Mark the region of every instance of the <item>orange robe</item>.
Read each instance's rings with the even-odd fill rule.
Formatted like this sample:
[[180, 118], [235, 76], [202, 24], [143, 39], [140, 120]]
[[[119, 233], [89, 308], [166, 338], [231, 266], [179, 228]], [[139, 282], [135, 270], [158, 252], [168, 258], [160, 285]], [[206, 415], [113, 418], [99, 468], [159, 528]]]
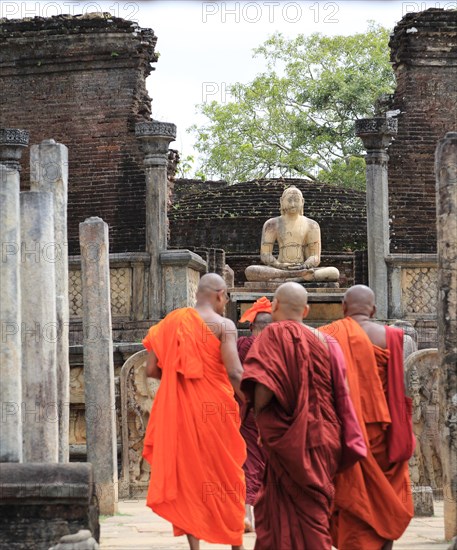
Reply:
[[221, 359], [220, 342], [193, 308], [183, 308], [174, 311], [158, 324], [152, 327], [143, 342], [146, 349], [154, 352], [158, 359], [158, 367], [162, 369], [161, 383], [153, 404], [145, 438], [143, 456], [152, 465], [147, 504], [153, 511], [174, 524], [174, 535], [190, 534], [207, 542], [231, 545], [241, 545], [244, 528], [245, 502], [245, 480], [242, 466], [246, 458], [246, 447], [239, 430], [240, 424], [239, 408], [234, 398], [234, 392]]
[[347, 377], [350, 393], [364, 436], [368, 449], [367, 457], [335, 477], [335, 505], [332, 520], [332, 536], [334, 546], [341, 550], [380, 550], [386, 542], [398, 539], [406, 529], [413, 515], [413, 506], [407, 461], [392, 463], [388, 460], [387, 437], [387, 429], [391, 423], [391, 417], [388, 406], [387, 389], [387, 369], [390, 352], [374, 346], [358, 323], [347, 317], [320, 329], [336, 338], [339, 343], [345, 356], [347, 368]]

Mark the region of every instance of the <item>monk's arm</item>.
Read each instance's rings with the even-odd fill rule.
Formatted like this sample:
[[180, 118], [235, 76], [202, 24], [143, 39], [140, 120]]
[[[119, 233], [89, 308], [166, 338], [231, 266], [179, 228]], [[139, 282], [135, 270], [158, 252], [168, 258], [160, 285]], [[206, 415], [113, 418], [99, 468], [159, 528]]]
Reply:
[[147, 358], [146, 371], [147, 377], [153, 377], [151, 378], [161, 379], [162, 375], [162, 371], [158, 366], [158, 361], [156, 356], [154, 352], [150, 351], [148, 354]]
[[254, 403], [254, 412], [255, 416], [260, 412], [268, 405], [272, 398], [273, 398], [274, 394], [271, 390], [261, 383], [257, 383], [255, 386]]
[[236, 343], [237, 339], [237, 330], [235, 324], [230, 319], [224, 319], [221, 336], [221, 356], [230, 381], [237, 395], [245, 402], [244, 394], [240, 391], [240, 386], [243, 370], [239, 357]]
[[306, 259], [305, 264], [304, 264], [306, 268], [313, 268], [318, 267], [320, 263], [321, 247], [321, 237], [319, 224], [311, 219], [307, 233], [306, 237], [306, 241], [304, 247], [304, 255]]

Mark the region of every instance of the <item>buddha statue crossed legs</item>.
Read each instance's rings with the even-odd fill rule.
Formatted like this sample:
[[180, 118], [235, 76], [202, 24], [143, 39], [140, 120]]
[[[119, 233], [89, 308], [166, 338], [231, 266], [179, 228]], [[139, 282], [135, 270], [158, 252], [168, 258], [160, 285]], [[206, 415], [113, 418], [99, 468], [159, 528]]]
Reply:
[[[266, 221], [263, 227], [260, 254], [263, 265], [253, 265], [246, 268], [245, 274], [248, 281], [275, 282], [295, 281], [300, 282], [337, 282], [339, 278], [339, 270], [333, 267], [327, 267], [319, 268], [321, 249], [321, 238], [319, 224], [303, 215], [304, 200], [301, 191], [293, 185], [284, 191], [280, 201], [281, 207], [281, 215]], [[277, 259], [273, 254], [273, 247], [278, 241], [279, 253]]]

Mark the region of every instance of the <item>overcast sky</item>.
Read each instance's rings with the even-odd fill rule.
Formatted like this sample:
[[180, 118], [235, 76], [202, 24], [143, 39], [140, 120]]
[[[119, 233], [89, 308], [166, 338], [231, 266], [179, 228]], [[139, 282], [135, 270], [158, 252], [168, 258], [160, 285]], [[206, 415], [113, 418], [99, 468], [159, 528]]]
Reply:
[[264, 42], [267, 37], [278, 31], [289, 37], [317, 32], [329, 35], [340, 34], [348, 35], [366, 30], [368, 20], [373, 20], [391, 29], [406, 13], [436, 7], [448, 9], [457, 8], [457, 1], [400, 1], [396, 0], [374, 1], [303, 1], [271, 0], [227, 2], [158, 0], [132, 1], [73, 0], [32, 2], [0, 0], [0, 17], [14, 18], [53, 15], [65, 13], [75, 14], [106, 10], [114, 15], [137, 21], [141, 27], [152, 28], [158, 37], [157, 48], [161, 55], [146, 83], [152, 100], [152, 118], [178, 124], [178, 138], [170, 147], [178, 149], [183, 157], [193, 153], [193, 136], [185, 131], [192, 124], [202, 122], [194, 106], [205, 101], [230, 99], [225, 94], [225, 85], [236, 82], [248, 82], [262, 69], [261, 60], [252, 58], [252, 49]]

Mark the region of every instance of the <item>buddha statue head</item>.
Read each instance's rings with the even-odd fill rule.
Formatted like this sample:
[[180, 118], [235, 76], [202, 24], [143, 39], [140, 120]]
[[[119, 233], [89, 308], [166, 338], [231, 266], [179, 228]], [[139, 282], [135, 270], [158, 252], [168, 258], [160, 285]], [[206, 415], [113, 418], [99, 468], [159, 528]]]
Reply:
[[285, 189], [281, 197], [280, 202], [280, 207], [281, 215], [287, 215], [288, 213], [295, 214], [304, 215], [304, 200], [301, 190], [294, 186], [292, 186]]

